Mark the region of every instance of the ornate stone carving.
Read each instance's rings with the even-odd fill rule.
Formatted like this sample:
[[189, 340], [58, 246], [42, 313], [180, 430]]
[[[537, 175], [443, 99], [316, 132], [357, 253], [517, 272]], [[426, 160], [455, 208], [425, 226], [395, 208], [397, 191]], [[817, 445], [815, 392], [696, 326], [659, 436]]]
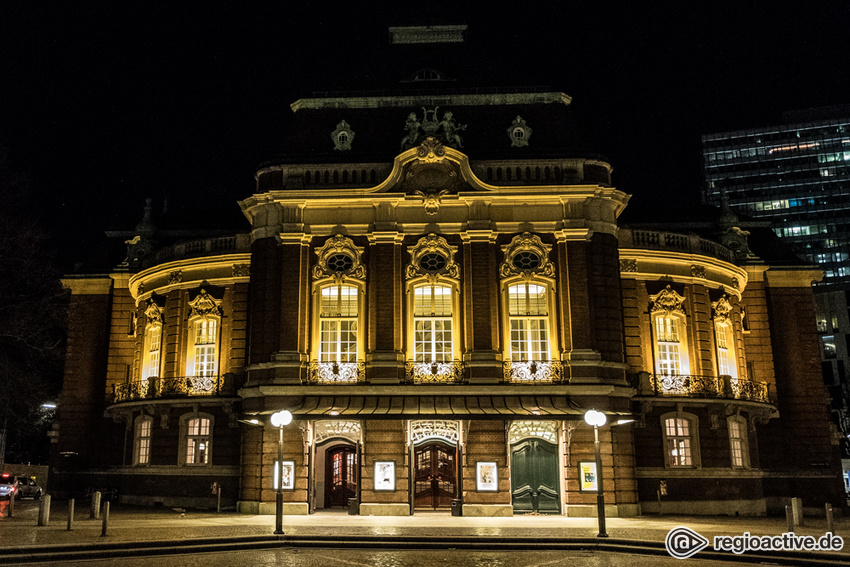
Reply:
[[[406, 279], [411, 279], [420, 276], [426, 276], [434, 283], [439, 276], [455, 279], [459, 279], [459, 268], [454, 258], [457, 248], [449, 245], [445, 238], [432, 233], [418, 240], [415, 246], [408, 247], [408, 251], [411, 255], [411, 262], [406, 269]], [[439, 257], [442, 257], [445, 262], [441, 268]]]
[[235, 277], [246, 277], [250, 276], [250, 264], [232, 264], [232, 275]]
[[434, 163], [443, 161], [445, 157], [445, 149], [442, 143], [432, 137], [428, 137], [417, 147], [417, 156], [420, 161], [427, 163]]
[[551, 443], [556, 443], [558, 438], [557, 433], [559, 425], [557, 421], [529, 421], [523, 420], [512, 422], [509, 429], [509, 443], [512, 444], [526, 438], [530, 438], [534, 437], [543, 439]]
[[506, 258], [499, 268], [500, 277], [504, 278], [513, 275], [521, 275], [528, 276], [536, 274], [554, 277], [554, 266], [549, 260], [548, 256], [552, 246], [543, 243], [537, 235], [526, 232], [515, 236], [509, 244], [501, 247]]
[[637, 272], [637, 261], [634, 259], [621, 259], [620, 262], [620, 272]]
[[182, 270], [175, 270], [168, 273], [168, 281], [169, 285], [177, 284], [183, 281], [183, 275]]
[[315, 251], [318, 258], [318, 264], [314, 267], [313, 276], [315, 280], [326, 277], [332, 277], [339, 282], [347, 278], [365, 280], [366, 273], [360, 259], [364, 249], [355, 245], [351, 239], [340, 234], [337, 234], [326, 241], [323, 246]]
[[705, 266], [701, 265], [691, 265], [691, 277], [706, 279], [706, 270]]
[[148, 301], [148, 305], [144, 312], [147, 320], [147, 324], [162, 324], [163, 320], [163, 311], [158, 304], [151, 299]]
[[732, 288], [733, 286], [736, 290], [740, 290], [740, 286], [739, 281], [737, 277], [733, 277], [732, 280]]
[[414, 147], [424, 139], [431, 137], [435, 138], [447, 145], [456, 148], [462, 148], [462, 140], [458, 133], [466, 129], [466, 125], [462, 125], [455, 122], [451, 111], [445, 111], [442, 120], [437, 119], [439, 107], [430, 110], [422, 107], [423, 116], [420, 121], [415, 112], [409, 113], [405, 126], [406, 134], [401, 143], [401, 148], [405, 150]]
[[728, 296], [725, 295], [716, 302], [711, 303], [714, 310], [714, 320], [717, 322], [725, 323], [729, 321], [733, 308], [733, 307], [728, 300]]
[[145, 284], [144, 282], [140, 282], [137, 289], [138, 290], [137, 293], [139, 295], [143, 294], [145, 289]]
[[415, 444], [430, 438], [440, 438], [452, 444], [458, 443], [458, 422], [451, 420], [416, 420], [410, 422], [410, 429], [411, 441]]
[[656, 312], [660, 311], [665, 313], [665, 315], [669, 316], [675, 313], [685, 314], [682, 305], [685, 299], [669, 286], [668, 284], [665, 289], [658, 293], [650, 297], [651, 305], [650, 312]]
[[511, 141], [511, 147], [525, 147], [529, 145], [529, 140], [532, 132], [531, 128], [527, 126], [526, 121], [518, 115], [513, 121], [507, 130], [508, 135]]
[[194, 299], [189, 302], [190, 310], [189, 319], [198, 316], [204, 318], [212, 316], [222, 316], [221, 305], [221, 300], [214, 299], [203, 287]]
[[351, 150], [351, 145], [356, 134], [351, 129], [348, 123], [343, 119], [336, 127], [336, 128], [330, 135], [335, 147], [334, 150], [345, 151]]
[[414, 194], [422, 198], [425, 210], [426, 213], [430, 215], [436, 215], [439, 209], [441, 198], [447, 194], [449, 194], [449, 190], [442, 190], [438, 192], [425, 193], [417, 190]]
[[361, 432], [360, 423], [355, 421], [331, 420], [316, 421], [314, 433], [314, 440], [317, 445], [334, 438], [341, 438], [346, 439], [354, 443], [360, 442]]

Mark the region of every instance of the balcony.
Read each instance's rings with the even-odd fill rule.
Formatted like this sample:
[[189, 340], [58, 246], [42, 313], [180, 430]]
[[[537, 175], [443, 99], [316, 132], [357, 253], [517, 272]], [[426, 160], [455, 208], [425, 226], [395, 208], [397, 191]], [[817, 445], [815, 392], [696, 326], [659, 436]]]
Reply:
[[764, 403], [771, 403], [768, 383], [736, 378], [729, 376], [669, 375], [651, 375], [647, 373], [640, 373], [639, 395], [695, 397], [700, 398], [716, 398], [742, 400]]
[[564, 382], [564, 376], [563, 367], [561, 361], [553, 360], [543, 360], [539, 361], [505, 361], [503, 366], [504, 370], [504, 381], [510, 383], [560, 383]]
[[464, 366], [462, 362], [458, 361], [432, 362], [414, 362], [410, 361], [405, 364], [405, 372], [406, 382], [416, 384], [456, 384], [464, 382]]
[[308, 366], [308, 375], [307, 379], [310, 384], [352, 384], [365, 382], [365, 363], [361, 361], [353, 362], [325, 362], [311, 361]]
[[665, 250], [710, 256], [728, 262], [733, 262], [733, 255], [731, 251], [718, 243], [705, 239], [693, 234], [680, 234], [649, 230], [621, 228], [619, 234], [619, 244], [621, 248]]
[[137, 400], [195, 397], [228, 396], [235, 396], [238, 388], [236, 375], [227, 374], [223, 376], [191, 376], [169, 379], [153, 378], [113, 385], [112, 403], [118, 403]]

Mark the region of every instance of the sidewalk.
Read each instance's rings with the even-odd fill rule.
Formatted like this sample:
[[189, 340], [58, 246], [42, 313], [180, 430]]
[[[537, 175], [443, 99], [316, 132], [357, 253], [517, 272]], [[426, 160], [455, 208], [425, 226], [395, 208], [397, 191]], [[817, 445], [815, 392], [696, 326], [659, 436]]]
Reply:
[[[191, 510], [155, 509], [115, 505], [111, 510], [107, 537], [101, 537], [102, 520], [90, 519], [87, 503], [78, 504], [73, 531], [67, 531], [67, 502], [57, 502], [52, 506], [49, 526], [37, 527], [38, 503], [24, 501], [16, 507], [14, 518], [0, 517], [0, 549], [32, 546], [113, 544], [125, 542], [175, 541], [204, 538], [233, 539], [273, 535], [275, 516], [259, 516]], [[345, 513], [333, 511], [306, 516], [283, 516], [285, 535], [296, 537], [334, 537], [379, 536], [403, 539], [407, 537], [473, 538], [477, 537], [532, 538], [542, 541], [596, 537], [598, 532], [596, 518], [567, 518], [560, 516], [516, 516], [508, 518], [453, 517], [443, 512], [426, 512], [404, 517], [349, 516]], [[663, 543], [668, 532], [676, 526], [687, 526], [710, 540], [716, 535], [739, 535], [745, 532], [760, 535], [779, 535], [786, 531], [785, 518], [760, 518], [681, 516], [643, 516], [634, 518], [607, 518], [607, 531], [611, 539]], [[825, 518], [806, 518], [805, 525], [794, 531], [799, 535], [822, 536], [826, 531]], [[840, 555], [850, 557], [850, 520], [838, 517], [835, 523], [836, 533], [849, 540]]]

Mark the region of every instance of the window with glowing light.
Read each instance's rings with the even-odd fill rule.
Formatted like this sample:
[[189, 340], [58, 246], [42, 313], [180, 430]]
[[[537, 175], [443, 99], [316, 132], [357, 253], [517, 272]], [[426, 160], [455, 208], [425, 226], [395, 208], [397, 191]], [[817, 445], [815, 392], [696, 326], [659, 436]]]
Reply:
[[187, 465], [210, 465], [212, 430], [212, 421], [211, 416], [205, 416], [205, 414], [185, 416], [182, 421], [183, 441], [183, 446], [185, 450], [185, 456], [184, 463]]
[[659, 314], [654, 317], [654, 334], [655, 368], [656, 374], [663, 375], [689, 375], [689, 366], [685, 336], [685, 318], [676, 314], [671, 315]]
[[414, 287], [414, 362], [444, 362], [451, 361], [453, 357], [452, 320], [452, 288], [446, 285], [430, 284]]
[[508, 305], [511, 355], [511, 360], [515, 362], [549, 360], [550, 356], [549, 333], [549, 311], [547, 286], [533, 283], [522, 283], [509, 286], [508, 291]]
[[738, 377], [734, 335], [733, 328], [731, 322], [718, 322], [715, 323], [715, 334], [717, 351], [718, 371], [718, 375], [727, 375], [736, 378]]
[[218, 320], [211, 318], [209, 319], [201, 319], [194, 322], [194, 344], [192, 374], [194, 376], [212, 376], [216, 375], [217, 357]]
[[135, 420], [134, 437], [134, 449], [133, 464], [138, 466], [141, 465], [148, 465], [150, 460], [151, 435], [152, 425], [152, 418], [149, 416], [140, 416]]
[[742, 417], [736, 416], [730, 416], [727, 421], [729, 435], [731, 464], [733, 468], [745, 468], [749, 466], [749, 455], [746, 422]]
[[697, 423], [696, 417], [689, 414], [679, 414], [673, 413], [661, 416], [666, 466], [670, 468], [693, 468], [698, 466], [698, 454], [696, 437]]
[[145, 336], [145, 344], [144, 359], [142, 377], [144, 379], [159, 377], [160, 373], [162, 330], [162, 325], [159, 323], [147, 325]]
[[358, 350], [358, 288], [348, 285], [332, 285], [321, 288], [319, 316], [320, 335], [319, 340], [319, 362], [356, 362]]

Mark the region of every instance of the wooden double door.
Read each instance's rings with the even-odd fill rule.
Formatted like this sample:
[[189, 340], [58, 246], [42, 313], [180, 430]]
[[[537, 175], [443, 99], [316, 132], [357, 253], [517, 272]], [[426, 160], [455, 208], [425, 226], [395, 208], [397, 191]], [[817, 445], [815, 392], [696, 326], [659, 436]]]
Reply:
[[540, 438], [531, 437], [521, 440], [511, 445], [511, 464], [512, 502], [515, 513], [547, 513], [556, 514], [560, 513], [559, 491], [558, 458], [557, 446]]
[[457, 482], [456, 447], [437, 441], [425, 443], [414, 448], [414, 461], [415, 465], [414, 482], [415, 487], [414, 500], [414, 507], [418, 509], [433, 509], [450, 508], [452, 500], [457, 497]]
[[357, 479], [357, 452], [354, 446], [345, 445], [328, 448], [325, 454], [325, 508], [348, 507], [348, 499], [356, 497]]

